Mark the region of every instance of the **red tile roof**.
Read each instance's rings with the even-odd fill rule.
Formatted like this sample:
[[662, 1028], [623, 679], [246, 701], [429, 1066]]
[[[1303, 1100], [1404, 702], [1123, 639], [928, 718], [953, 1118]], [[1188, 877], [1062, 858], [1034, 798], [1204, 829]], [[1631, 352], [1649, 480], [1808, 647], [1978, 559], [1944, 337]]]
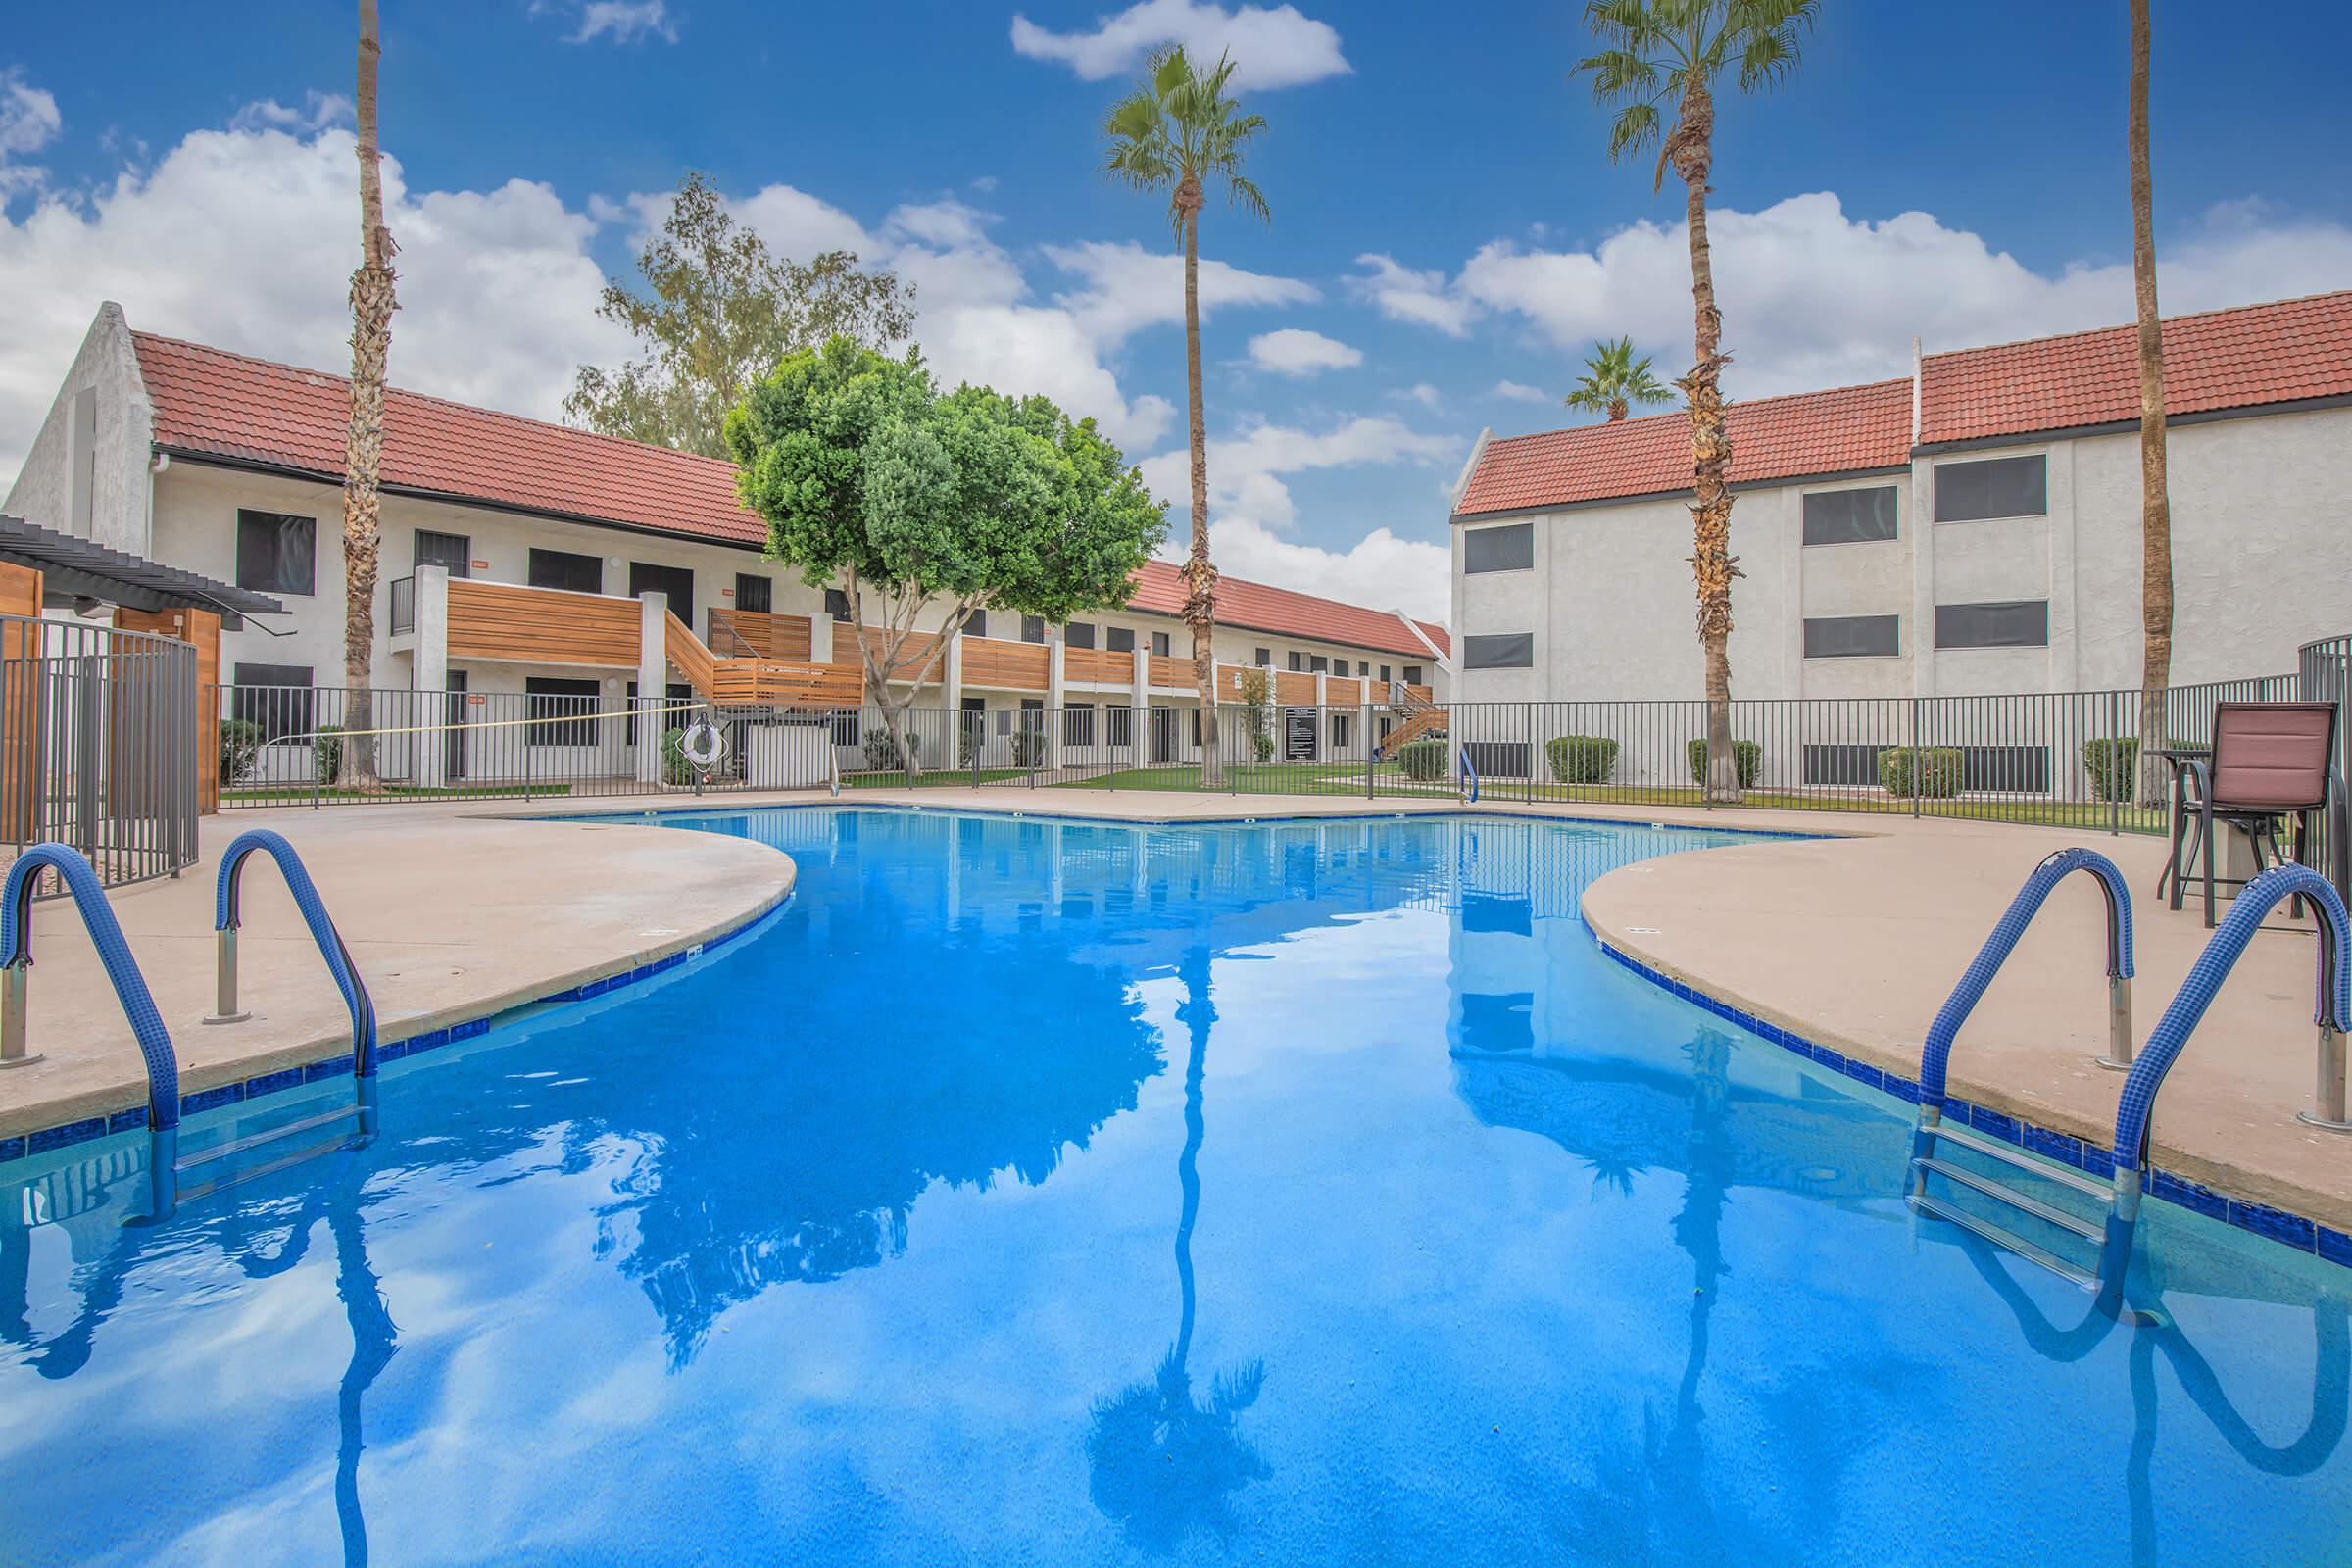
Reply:
[[[1223, 575], [1219, 577], [1216, 591], [1218, 623], [1236, 628], [1340, 643], [1398, 654], [1415, 662], [1428, 659], [1428, 652], [1398, 614]], [[1136, 591], [1129, 608], [1170, 615], [1180, 615], [1186, 592], [1175, 565], [1153, 559], [1136, 573]], [[1418, 622], [1443, 651], [1450, 651], [1445, 628]]]
[[[1922, 368], [1923, 445], [2121, 422], [2136, 424], [2139, 415], [2136, 328], [2116, 327], [1926, 357]], [[2167, 415], [2174, 416], [2352, 393], [2352, 291], [2169, 318], [2163, 324]]]
[[[766, 540], [765, 524], [736, 502], [733, 464], [392, 389], [388, 392], [382, 475], [385, 485], [756, 547]], [[154, 441], [162, 448], [232, 458], [314, 473], [340, 483], [344, 466], [349, 394], [346, 379], [145, 333], [132, 334], [155, 416]]]
[[[1920, 444], [1925, 445], [2137, 421], [2136, 331], [2122, 326], [1927, 356], [1922, 361]], [[2352, 291], [2174, 318], [2164, 322], [2167, 413], [2174, 416], [2352, 394]], [[1455, 514], [1463, 516], [1668, 493], [1688, 488], [1690, 477], [1686, 416], [1673, 413], [1491, 442], [1481, 456]], [[1735, 484], [1902, 466], [1911, 454], [1911, 383], [1906, 379], [1733, 404], [1728, 414]]]
[[[1679, 412], [1489, 442], [1456, 512], [1464, 515], [1688, 490], [1692, 477], [1688, 417]], [[1732, 481], [1741, 483], [1903, 465], [1908, 459], [1911, 385], [1905, 379], [1841, 389], [1735, 403], [1726, 415], [1733, 449]]]
[[[383, 480], [390, 487], [754, 547], [767, 539], [764, 522], [737, 503], [733, 464], [390, 388], [387, 393]], [[158, 447], [290, 469], [342, 482], [349, 402], [346, 378], [136, 331], [132, 334], [153, 413]], [[1236, 627], [1392, 651], [1419, 661], [1427, 652], [1396, 614], [1226, 576], [1219, 583], [1219, 620]], [[1135, 609], [1180, 613], [1183, 595], [1173, 567], [1153, 561], [1139, 571]], [[1448, 646], [1444, 628], [1422, 624], [1443, 650]]]

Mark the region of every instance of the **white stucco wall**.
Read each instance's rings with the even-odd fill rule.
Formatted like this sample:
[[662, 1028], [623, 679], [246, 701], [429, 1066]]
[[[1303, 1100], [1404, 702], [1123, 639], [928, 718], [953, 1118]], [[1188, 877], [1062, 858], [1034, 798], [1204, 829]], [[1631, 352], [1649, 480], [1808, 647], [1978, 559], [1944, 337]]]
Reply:
[[[120, 307], [108, 301], [96, 316], [0, 509], [4, 513], [63, 532], [76, 532], [133, 554], [150, 555], [147, 473], [153, 435], [153, 415], [139, 371], [129, 330]], [[92, 504], [87, 525], [76, 527], [73, 502], [74, 459], [73, 428], [75, 401], [84, 388], [96, 390], [95, 442], [86, 453]]]

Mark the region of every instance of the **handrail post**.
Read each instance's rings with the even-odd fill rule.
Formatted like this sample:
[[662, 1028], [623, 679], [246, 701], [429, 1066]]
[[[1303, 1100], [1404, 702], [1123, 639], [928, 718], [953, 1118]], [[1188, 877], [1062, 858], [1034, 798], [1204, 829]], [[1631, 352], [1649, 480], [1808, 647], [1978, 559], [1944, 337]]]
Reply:
[[2318, 1060], [2314, 1111], [2297, 1117], [2307, 1124], [2328, 1131], [2352, 1131], [2352, 1119], [2347, 1119], [2347, 1066], [2345, 1034], [2340, 1030], [2324, 1021], [2318, 1028]]
[[2093, 1058], [2096, 1065], [2112, 1070], [2128, 1071], [2132, 1063], [2135, 1052], [2132, 1003], [2132, 977], [2128, 975], [2110, 975], [2109, 1045], [2106, 1054]]
[[[214, 1012], [201, 1020], [207, 1025], [223, 1025], [246, 1021], [251, 1017], [250, 1012], [240, 1009], [238, 1003], [239, 976], [238, 967], [238, 927], [231, 923], [217, 930], [216, 1006]], [[236, 896], [232, 890], [230, 897], [233, 905]]]
[[27, 1065], [44, 1059], [44, 1053], [27, 1053], [27, 1001], [29, 961], [28, 956], [22, 961], [10, 962], [0, 969], [0, 1069]]

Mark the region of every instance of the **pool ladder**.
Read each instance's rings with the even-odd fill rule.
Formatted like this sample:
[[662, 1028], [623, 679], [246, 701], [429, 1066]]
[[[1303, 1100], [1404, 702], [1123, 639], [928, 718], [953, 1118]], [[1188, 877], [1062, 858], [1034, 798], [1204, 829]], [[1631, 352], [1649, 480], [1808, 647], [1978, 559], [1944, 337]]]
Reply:
[[[2134, 1053], [2132, 1018], [2132, 922], [2128, 887], [2112, 860], [2087, 849], [2068, 849], [2037, 864], [1936, 1017], [1925, 1044], [1907, 1199], [1916, 1211], [1973, 1234], [2095, 1293], [2104, 1311], [2118, 1315], [2148, 1169], [2153, 1105], [2163, 1082], [2226, 978], [2270, 911], [2286, 899], [2309, 900], [2318, 921], [2318, 1078], [2315, 1109], [2299, 1119], [2329, 1131], [2352, 1131], [2346, 1118], [2345, 1035], [2352, 1022], [2352, 957], [2345, 906], [2330, 884], [2307, 867], [2287, 864], [2266, 872], [2244, 888], [2155, 1027], [2143, 1052]], [[2041, 1157], [1975, 1129], [1943, 1121], [1950, 1049], [1964, 1023], [2055, 884], [2077, 869], [2093, 874], [2105, 894], [2108, 913], [2109, 1047], [2097, 1065], [2126, 1073], [2113, 1136], [2114, 1173], [2110, 1183]], [[2095, 1251], [2085, 1264], [1929, 1191], [1931, 1177], [1971, 1192], [2070, 1238], [2055, 1247], [2088, 1243]], [[2104, 1208], [2086, 1216], [2031, 1193], [2014, 1182], [1945, 1157], [1950, 1148], [1965, 1150], [2005, 1168], [2097, 1200]]]
[[[148, 1082], [150, 1220], [163, 1219], [184, 1202], [367, 1140], [377, 1132], [377, 1026], [372, 1001], [306, 868], [290, 844], [273, 830], [251, 830], [236, 837], [221, 859], [216, 890], [217, 1007], [205, 1024], [233, 1024], [251, 1017], [237, 1005], [241, 880], [245, 863], [259, 851], [274, 859], [351, 1011], [354, 1094], [351, 1102], [212, 1146], [182, 1158], [176, 1150], [182, 1109], [176, 1055], [165, 1025], [90, 861], [69, 846], [47, 842], [26, 848], [0, 882], [0, 1065], [40, 1060], [24, 1053], [26, 989], [32, 960], [30, 917], [34, 886], [41, 871], [53, 871], [71, 894], [141, 1050]], [[331, 1127], [344, 1129], [254, 1163], [182, 1186], [183, 1174]]]

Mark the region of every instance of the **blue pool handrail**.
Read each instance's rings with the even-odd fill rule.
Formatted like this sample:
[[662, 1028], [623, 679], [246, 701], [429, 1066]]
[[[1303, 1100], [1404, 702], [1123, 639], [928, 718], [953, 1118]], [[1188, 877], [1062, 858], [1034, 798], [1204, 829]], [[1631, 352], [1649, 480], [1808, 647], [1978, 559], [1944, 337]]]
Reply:
[[235, 1017], [236, 934], [241, 924], [241, 880], [245, 864], [256, 852], [267, 852], [278, 865], [299, 909], [351, 1012], [355, 1077], [373, 1078], [377, 1067], [377, 1024], [371, 998], [303, 861], [285, 837], [269, 829], [253, 829], [240, 834], [222, 855], [217, 882], [216, 930], [220, 949], [221, 1017]]
[[30, 916], [35, 881], [42, 870], [54, 871], [72, 897], [140, 1048], [148, 1081], [149, 1126], [165, 1133], [177, 1127], [180, 1117], [179, 1078], [174, 1050], [158, 1008], [89, 859], [69, 845], [45, 841], [26, 848], [10, 866], [0, 889], [0, 966], [8, 971], [13, 1014], [21, 1004], [22, 977], [32, 961]]
[[2264, 872], [2243, 888], [2156, 1026], [2125, 1085], [2118, 1112], [2113, 1147], [2119, 1185], [2128, 1170], [2136, 1182], [2147, 1167], [2149, 1119], [2158, 1091], [2232, 967], [2242, 956], [2264, 919], [2283, 901], [2298, 896], [2311, 903], [2318, 925], [2315, 1023], [2320, 1033], [2319, 1104], [2301, 1117], [2307, 1124], [2346, 1131], [2344, 1036], [2352, 1027], [2352, 920], [2341, 898], [2327, 879], [2308, 867], [2289, 863]]
[[2106, 900], [2108, 918], [2107, 968], [2110, 992], [2110, 1062], [2125, 1066], [2132, 1059], [2130, 988], [2134, 971], [2132, 912], [2127, 883], [2112, 859], [2085, 848], [2068, 848], [2047, 857], [2031, 874], [1932, 1023], [1923, 1049], [1920, 1082], [1922, 1107], [1940, 1107], [1946, 1093], [1949, 1053], [1963, 1025], [2057, 883], [2076, 870], [2088, 872], [2098, 881]]
[[1459, 747], [1459, 763], [1465, 784], [1465, 801], [1474, 805], [1479, 800], [1480, 786], [1479, 776], [1467, 754], [1467, 746]]

